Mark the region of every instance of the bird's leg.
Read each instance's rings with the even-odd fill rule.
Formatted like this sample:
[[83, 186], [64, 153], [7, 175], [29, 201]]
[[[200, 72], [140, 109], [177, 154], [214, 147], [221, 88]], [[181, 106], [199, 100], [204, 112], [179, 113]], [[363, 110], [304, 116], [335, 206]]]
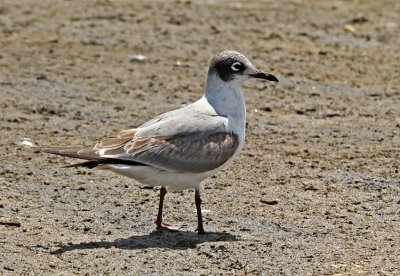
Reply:
[[175, 231], [179, 229], [179, 227], [171, 224], [165, 223], [162, 222], [162, 216], [163, 208], [164, 198], [167, 193], [167, 189], [165, 187], [161, 187], [160, 192], [160, 196], [158, 213], [157, 218], [155, 222], [157, 226], [157, 228], [161, 228]]
[[197, 188], [195, 191], [195, 201], [197, 212], [198, 226], [197, 228], [198, 234], [205, 234], [202, 217], [201, 204], [200, 192]]
[[162, 214], [163, 208], [164, 198], [167, 192], [166, 188], [165, 187], [161, 187], [160, 191], [159, 206], [157, 218], [155, 222], [157, 226], [157, 227], [161, 227], [162, 223]]

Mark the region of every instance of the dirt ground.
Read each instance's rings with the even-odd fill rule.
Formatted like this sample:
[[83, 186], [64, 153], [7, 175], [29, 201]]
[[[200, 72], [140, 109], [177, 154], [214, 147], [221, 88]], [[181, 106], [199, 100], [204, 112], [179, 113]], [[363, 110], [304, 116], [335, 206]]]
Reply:
[[[400, 1], [143, 1], [100, 0], [96, 1], [27, 1], [2, 0], [0, 6], [0, 274], [69, 274], [194, 275], [225, 274], [292, 275], [400, 275], [400, 59]], [[34, 152], [20, 143], [25, 137], [40, 145], [92, 145], [100, 138], [117, 134], [120, 130], [136, 126], [156, 115], [196, 100], [202, 95], [209, 61], [214, 54], [227, 49], [234, 49], [247, 55], [258, 68], [275, 74], [281, 81], [278, 85], [257, 80], [249, 81], [244, 86], [248, 116], [246, 147], [229, 167], [206, 181], [202, 195], [207, 235], [199, 236], [195, 233], [196, 219], [193, 190], [166, 195], [165, 215], [167, 221], [183, 225], [179, 232], [156, 231], [154, 223], [158, 204], [158, 190], [146, 188], [132, 180], [109, 172], [62, 168], [74, 160]]]

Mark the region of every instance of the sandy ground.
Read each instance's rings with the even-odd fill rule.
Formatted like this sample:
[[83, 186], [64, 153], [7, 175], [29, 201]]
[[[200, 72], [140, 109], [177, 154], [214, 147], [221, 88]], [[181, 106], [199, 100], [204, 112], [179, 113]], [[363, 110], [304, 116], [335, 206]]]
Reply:
[[[400, 275], [400, 270], [400, 73], [399, 56], [400, 34], [400, 1], [204, 1], [38, 1], [2, 0], [0, 6], [0, 274], [136, 274], [197, 275], [201, 274], [322, 275]], [[158, 202], [158, 190], [144, 187], [132, 180], [108, 172], [61, 168], [73, 160], [35, 153], [20, 144], [24, 136], [41, 145], [91, 145], [100, 138], [117, 134], [119, 130], [133, 127], [156, 115], [193, 101], [202, 95], [208, 62], [213, 55], [225, 49], [235, 49], [247, 55], [258, 68], [274, 73], [282, 81], [278, 85], [256, 80], [247, 82], [244, 87], [248, 111], [246, 148], [229, 167], [204, 183], [203, 202], [207, 235], [199, 236], [195, 233], [196, 221], [193, 191], [169, 193], [166, 198], [165, 220], [182, 225], [180, 232], [155, 231], [154, 221]], [[136, 61], [134, 55], [147, 56], [146, 61]]]

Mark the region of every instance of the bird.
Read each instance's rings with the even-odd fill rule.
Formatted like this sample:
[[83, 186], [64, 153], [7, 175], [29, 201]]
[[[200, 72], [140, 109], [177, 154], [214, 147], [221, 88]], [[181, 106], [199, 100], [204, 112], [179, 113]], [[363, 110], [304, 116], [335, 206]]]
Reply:
[[235, 51], [223, 51], [214, 56], [210, 62], [204, 93], [202, 97], [196, 101], [181, 108], [164, 113], [150, 120], [135, 128], [122, 130], [117, 136], [104, 138], [91, 147], [37, 147], [35, 152], [42, 152], [85, 160], [85, 161], [65, 167], [82, 167], [93, 169], [107, 170], [131, 178], [150, 187], [160, 186], [158, 213], [155, 222], [157, 228], [167, 229], [175, 231], [180, 228], [163, 221], [163, 212], [164, 198], [168, 191], [194, 190], [197, 215], [197, 234], [205, 234], [203, 223], [200, 192], [202, 188], [202, 181], [214, 175], [222, 169], [226, 168], [239, 153], [245, 144], [246, 118], [246, 109], [244, 96], [241, 87], [244, 81], [254, 78], [275, 82], [280, 82], [273, 74], [257, 70], [243, 54]]

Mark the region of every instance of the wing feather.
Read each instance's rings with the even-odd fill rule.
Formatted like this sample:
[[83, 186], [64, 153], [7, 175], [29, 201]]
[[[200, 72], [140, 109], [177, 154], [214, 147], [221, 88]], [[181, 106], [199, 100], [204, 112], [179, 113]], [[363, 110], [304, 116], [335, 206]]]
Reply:
[[204, 172], [218, 168], [234, 155], [239, 145], [239, 140], [236, 134], [227, 131], [228, 119], [219, 115], [210, 107], [204, 104], [204, 98], [193, 104], [181, 109], [165, 113], [145, 123], [138, 128], [121, 131], [117, 137], [106, 138], [97, 143], [93, 148], [41, 148], [40, 151], [77, 158], [89, 160], [89, 163], [114, 164], [120, 164], [146, 165], [172, 172]]
[[123, 148], [113, 149], [103, 151], [104, 155], [100, 157], [113, 158], [123, 160], [130, 160], [138, 162], [164, 170], [178, 172], [203, 172], [215, 169], [224, 164], [235, 152], [239, 144], [237, 135], [230, 133], [223, 133], [195, 133], [184, 135], [178, 135], [171, 137], [151, 137], [139, 138], [128, 143]]
[[165, 139], [153, 139], [145, 147], [138, 150], [129, 152], [133, 159], [145, 164], [165, 170], [179, 172], [203, 172], [215, 169], [224, 164], [235, 152], [239, 144], [237, 135], [230, 133], [221, 133], [203, 134], [195, 133], [193, 134], [176, 136]]
[[63, 156], [64, 156], [81, 159], [90, 160], [95, 160], [99, 158], [99, 154], [92, 148], [67, 147], [39, 147], [35, 150]]

